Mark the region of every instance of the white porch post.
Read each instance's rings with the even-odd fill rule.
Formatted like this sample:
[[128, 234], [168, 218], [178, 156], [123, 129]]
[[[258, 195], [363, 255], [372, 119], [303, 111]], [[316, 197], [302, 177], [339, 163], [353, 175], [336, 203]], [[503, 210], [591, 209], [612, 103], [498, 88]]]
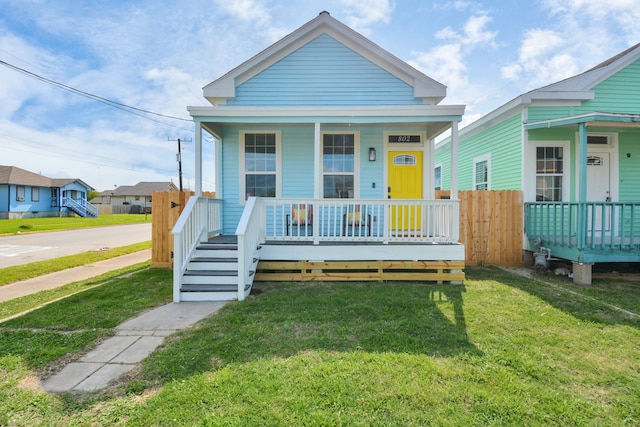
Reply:
[[200, 122], [195, 122], [195, 147], [196, 151], [195, 156], [195, 195], [199, 197], [202, 196], [202, 126]]
[[215, 175], [214, 174], [215, 198], [218, 199], [223, 199], [222, 170], [222, 138], [216, 138], [214, 143], [215, 145], [214, 149]]
[[320, 123], [316, 122], [314, 126], [314, 198], [318, 199], [322, 198], [322, 147], [321, 142]]
[[451, 130], [451, 163], [450, 186], [450, 197], [453, 201], [458, 199], [458, 122], [453, 120]]

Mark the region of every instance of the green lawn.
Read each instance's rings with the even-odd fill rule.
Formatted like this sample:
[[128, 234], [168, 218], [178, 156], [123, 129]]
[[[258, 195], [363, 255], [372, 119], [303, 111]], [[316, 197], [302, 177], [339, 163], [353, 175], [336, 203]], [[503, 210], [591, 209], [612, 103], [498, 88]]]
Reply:
[[34, 218], [16, 219], [0, 219], [0, 235], [5, 234], [14, 234], [18, 233], [70, 229], [99, 226], [118, 225], [149, 222], [152, 222], [152, 215], [138, 214], [116, 214], [112, 215], [102, 215], [97, 218], [67, 217]]
[[[110, 334], [117, 323], [171, 297], [171, 272], [151, 269], [83, 292], [0, 325], [0, 425], [234, 425], [241, 426], [342, 425], [346, 426], [467, 425], [585, 425], [640, 425], [640, 327], [639, 284], [624, 284], [596, 280], [592, 289], [580, 288], [552, 278], [528, 279], [496, 269], [468, 269], [465, 285], [430, 285], [418, 283], [351, 283], [257, 284], [247, 301], [229, 303], [217, 315], [171, 337], [132, 374], [107, 390], [85, 395], [50, 395], [39, 388], [38, 381], [95, 344], [99, 338]], [[611, 306], [624, 306], [625, 312]]]

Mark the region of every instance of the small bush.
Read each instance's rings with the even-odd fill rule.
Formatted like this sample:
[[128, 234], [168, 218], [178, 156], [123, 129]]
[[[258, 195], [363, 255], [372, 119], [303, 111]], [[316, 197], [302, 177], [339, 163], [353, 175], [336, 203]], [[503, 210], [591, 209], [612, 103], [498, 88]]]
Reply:
[[20, 231], [21, 230], [32, 230], [33, 228], [34, 227], [30, 224], [23, 224], [18, 227]]

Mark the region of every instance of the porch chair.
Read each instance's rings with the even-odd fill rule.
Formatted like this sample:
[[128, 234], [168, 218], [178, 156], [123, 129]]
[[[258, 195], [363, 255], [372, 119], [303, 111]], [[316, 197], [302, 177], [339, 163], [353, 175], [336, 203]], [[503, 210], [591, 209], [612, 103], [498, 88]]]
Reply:
[[[346, 212], [343, 216], [343, 236], [347, 236], [347, 226], [352, 228], [350, 236], [362, 236], [362, 228], [366, 228], [367, 232], [367, 236], [371, 236], [371, 216], [369, 213], [363, 213], [362, 208], [360, 204], [349, 204], [347, 208]], [[366, 212], [366, 206], [364, 211]]]
[[[312, 235], [313, 216], [313, 205], [299, 204], [291, 204], [291, 214], [286, 214], [286, 236], [293, 235], [293, 230], [297, 228], [298, 232], [297, 235], [310, 236]], [[300, 233], [301, 230], [304, 233]]]

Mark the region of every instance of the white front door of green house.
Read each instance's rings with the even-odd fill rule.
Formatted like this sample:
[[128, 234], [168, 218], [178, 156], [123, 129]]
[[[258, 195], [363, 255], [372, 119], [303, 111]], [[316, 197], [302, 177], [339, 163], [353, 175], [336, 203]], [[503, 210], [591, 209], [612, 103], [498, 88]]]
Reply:
[[[612, 201], [611, 194], [611, 161], [609, 152], [605, 152], [589, 151], [587, 158], [587, 202], [607, 202]], [[610, 214], [611, 210], [606, 207], [602, 208], [595, 206], [595, 217], [590, 210], [589, 219], [589, 230], [597, 231], [610, 230], [611, 221]], [[605, 216], [603, 225], [603, 211]], [[595, 219], [595, 223], [591, 220]]]

